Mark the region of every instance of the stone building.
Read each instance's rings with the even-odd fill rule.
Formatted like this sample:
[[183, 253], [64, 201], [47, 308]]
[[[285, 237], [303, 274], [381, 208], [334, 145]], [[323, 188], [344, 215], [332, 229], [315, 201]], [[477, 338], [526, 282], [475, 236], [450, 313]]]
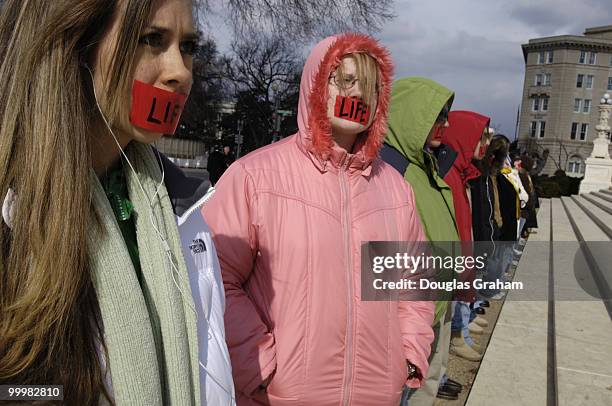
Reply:
[[596, 136], [595, 127], [599, 119], [598, 106], [603, 95], [612, 91], [612, 25], [600, 27], [587, 28], [583, 36], [567, 35], [532, 39], [522, 46], [525, 63], [525, 75], [518, 136], [518, 145], [521, 150], [548, 156], [542, 173], [551, 174], [558, 169], [563, 169], [571, 176], [583, 176], [585, 168], [585, 159], [589, 157], [593, 147], [592, 141]]

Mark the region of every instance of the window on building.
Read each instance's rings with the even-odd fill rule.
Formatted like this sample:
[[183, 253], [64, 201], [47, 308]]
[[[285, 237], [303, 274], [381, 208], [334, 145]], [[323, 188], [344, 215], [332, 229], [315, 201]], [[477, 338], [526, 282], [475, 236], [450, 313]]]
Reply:
[[581, 157], [577, 155], [573, 155], [568, 161], [567, 171], [569, 173], [567, 174], [578, 175], [584, 174], [585, 165]]
[[574, 101], [574, 112], [580, 112], [581, 110], [582, 99], [578, 98], [575, 98]]
[[585, 74], [578, 74], [577, 77], [576, 87], [578, 88], [582, 88], [583, 87], [584, 75]]
[[530, 121], [530, 136], [531, 138], [535, 138], [536, 137], [537, 127], [537, 123], [536, 121], [532, 121], [531, 123]]
[[581, 162], [574, 161], [570, 161], [569, 163], [568, 161], [568, 173], [573, 174], [581, 173], [580, 172]]
[[588, 89], [592, 89], [593, 87], [594, 75], [587, 75], [586, 78], [586, 84], [585, 88]]
[[543, 97], [542, 99], [542, 103], [541, 110], [545, 112], [547, 112], [548, 111], [549, 97]]
[[541, 74], [537, 74], [535, 75], [534, 84], [536, 86], [541, 86], [543, 82], [543, 75]]
[[581, 125], [580, 136], [580, 140], [582, 141], [586, 140], [586, 139], [588, 135], [588, 130], [589, 124], [587, 123], [582, 123]]
[[546, 62], [548, 64], [552, 64], [553, 62], [553, 51], [551, 50], [552, 51], [547, 51], [546, 57], [547, 55]]
[[550, 73], [546, 73], [544, 76], [544, 86], [551, 86], [551, 75]]
[[608, 77], [608, 81], [607, 90], [612, 90], [612, 77]]
[[545, 62], [545, 53], [546, 52], [542, 51], [538, 53], [538, 64], [544, 64]]
[[585, 99], [583, 103], [583, 113], [590, 113], [591, 109], [591, 99]]
[[590, 52], [589, 59], [589, 63], [590, 65], [594, 65], [596, 63], [596, 59], [597, 53], [595, 52]]
[[579, 62], [580, 64], [584, 64], [586, 59], [586, 52], [584, 51], [580, 51]]
[[571, 130], [570, 137], [571, 140], [575, 140], [577, 135], [578, 124], [577, 122], [573, 122], [571, 126]]
[[544, 121], [540, 121], [539, 124], [539, 138], [544, 138], [545, 134], [545, 130], [546, 122]]
[[540, 99], [539, 97], [535, 97], [533, 100], [532, 111], [536, 112], [540, 110]]
[[610, 57], [609, 66], [612, 67], [612, 54]]

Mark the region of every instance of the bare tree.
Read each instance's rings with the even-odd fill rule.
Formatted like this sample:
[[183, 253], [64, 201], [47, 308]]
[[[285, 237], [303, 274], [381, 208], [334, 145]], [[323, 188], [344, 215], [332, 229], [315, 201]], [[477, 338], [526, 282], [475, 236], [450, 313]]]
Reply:
[[392, 8], [393, 0], [198, 0], [198, 15], [201, 20], [206, 20], [206, 14], [213, 5], [227, 14], [229, 24], [238, 38], [248, 38], [252, 32], [266, 32], [277, 36], [289, 42], [305, 42], [331, 34], [345, 31], [378, 32], [386, 22], [393, 18]]
[[[232, 57], [226, 57], [226, 76], [229, 82], [233, 84], [236, 101], [236, 115], [244, 120], [246, 135], [245, 142], [248, 148], [256, 148], [270, 142], [271, 132], [274, 127], [273, 113], [277, 104], [280, 109], [293, 110], [297, 104], [297, 99], [302, 62], [295, 49], [291, 47], [284, 41], [276, 37], [258, 34], [243, 42], [234, 41], [232, 45]], [[291, 125], [294, 119], [283, 123], [283, 131], [291, 131], [295, 125]]]
[[231, 46], [233, 58], [226, 58], [226, 76], [235, 87], [236, 92], [248, 90], [259, 95], [263, 102], [270, 103], [273, 91], [281, 94], [286, 92], [288, 87], [294, 85], [294, 77], [300, 70], [301, 62], [294, 48], [290, 47], [286, 42], [277, 37], [260, 34], [253, 34], [250, 38], [243, 41], [234, 41]]
[[220, 104], [227, 99], [232, 90], [228, 88], [224, 72], [224, 57], [218, 54], [215, 42], [211, 39], [204, 39], [202, 43], [194, 57], [193, 66], [193, 85], [181, 119], [181, 124], [177, 132], [177, 137], [197, 138], [204, 140], [214, 140], [216, 133], [215, 125]]

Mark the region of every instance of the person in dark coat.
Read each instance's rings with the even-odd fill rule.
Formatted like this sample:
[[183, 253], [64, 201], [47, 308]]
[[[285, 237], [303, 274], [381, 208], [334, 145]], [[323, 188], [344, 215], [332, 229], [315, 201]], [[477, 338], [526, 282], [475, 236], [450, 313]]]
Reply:
[[233, 163], [235, 159], [233, 154], [229, 145], [225, 145], [222, 151], [215, 149], [210, 155], [208, 160], [207, 169], [209, 173], [209, 177], [212, 185], [214, 186], [221, 177], [227, 168]]
[[[493, 178], [497, 179], [503, 166], [507, 151], [504, 141], [498, 137], [494, 137], [486, 152], [485, 158], [477, 163], [478, 168], [482, 175], [471, 182], [472, 225], [473, 231], [473, 240], [476, 242], [491, 242], [500, 240], [501, 230], [501, 222], [497, 223], [495, 220], [495, 212], [500, 210], [499, 205], [499, 198], [495, 198]], [[483, 244], [478, 244], [482, 247], [486, 246]]]
[[[517, 207], [517, 195], [513, 185], [506, 178], [502, 172], [509, 148], [509, 142], [505, 136], [495, 135], [492, 140], [484, 159], [480, 161], [479, 166], [482, 176], [473, 181], [471, 190], [472, 202], [472, 221], [474, 241], [478, 243], [474, 246], [474, 256], [487, 255], [489, 262], [483, 279], [490, 281], [501, 279], [507, 261], [504, 244], [499, 241], [516, 241], [517, 219], [516, 213]], [[499, 291], [495, 290], [478, 292], [481, 296], [497, 299]]]

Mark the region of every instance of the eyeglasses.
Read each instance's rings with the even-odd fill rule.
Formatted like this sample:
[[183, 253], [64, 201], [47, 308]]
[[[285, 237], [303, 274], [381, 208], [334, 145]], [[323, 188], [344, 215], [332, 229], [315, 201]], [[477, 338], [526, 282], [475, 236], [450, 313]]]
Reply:
[[357, 81], [360, 79], [349, 76], [345, 77], [341, 80], [337, 78], [337, 75], [331, 75], [329, 79], [329, 84], [333, 84], [338, 87], [338, 88], [346, 91], [352, 89]]
[[436, 119], [436, 124], [445, 124], [448, 120], [448, 119], [450, 108], [448, 105], [445, 105], [443, 109], [441, 111]]

